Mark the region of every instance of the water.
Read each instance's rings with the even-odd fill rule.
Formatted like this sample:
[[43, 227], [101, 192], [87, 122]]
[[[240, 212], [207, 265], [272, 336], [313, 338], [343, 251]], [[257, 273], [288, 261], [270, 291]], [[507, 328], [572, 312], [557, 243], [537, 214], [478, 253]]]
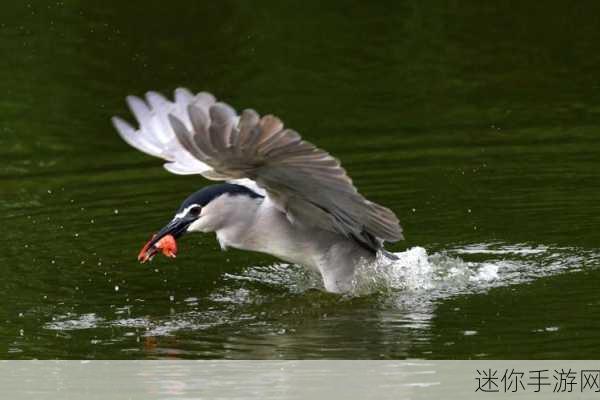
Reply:
[[[0, 21], [0, 93], [0, 221], [4, 244], [0, 257], [0, 357], [5, 358], [484, 358], [598, 358], [600, 251], [600, 139], [599, 32], [596, 5], [530, 4], [432, 4], [414, 1], [367, 4], [318, 3], [292, 6], [277, 2], [208, 4], [131, 2], [98, 6], [76, 1], [5, 4]], [[342, 296], [325, 293], [319, 280], [300, 268], [263, 255], [236, 251], [221, 252], [213, 235], [184, 237], [176, 261], [158, 257], [152, 263], [139, 265], [135, 258], [143, 242], [169, 219], [182, 199], [208, 182], [199, 177], [172, 176], [160, 167], [160, 161], [136, 152], [120, 140], [108, 121], [113, 114], [129, 117], [123, 97], [153, 89], [169, 93], [178, 86], [211, 91], [238, 108], [251, 107], [278, 115], [307, 138], [340, 158], [362, 194], [393, 209], [401, 219], [408, 240], [389, 247], [400, 259], [360, 270], [352, 294]]]

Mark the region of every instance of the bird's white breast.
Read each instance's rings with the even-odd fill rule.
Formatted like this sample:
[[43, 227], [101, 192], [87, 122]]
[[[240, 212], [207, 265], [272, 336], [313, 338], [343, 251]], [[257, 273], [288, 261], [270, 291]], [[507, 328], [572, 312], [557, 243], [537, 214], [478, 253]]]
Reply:
[[327, 290], [336, 292], [345, 290], [352, 278], [357, 262], [373, 256], [354, 242], [338, 234], [317, 228], [313, 228], [290, 222], [285, 214], [267, 198], [253, 198], [246, 196], [236, 196], [224, 195], [213, 201], [203, 209], [200, 221], [195, 228], [204, 232], [214, 231], [223, 250], [228, 247], [270, 254], [285, 261], [305, 266], [321, 273]]

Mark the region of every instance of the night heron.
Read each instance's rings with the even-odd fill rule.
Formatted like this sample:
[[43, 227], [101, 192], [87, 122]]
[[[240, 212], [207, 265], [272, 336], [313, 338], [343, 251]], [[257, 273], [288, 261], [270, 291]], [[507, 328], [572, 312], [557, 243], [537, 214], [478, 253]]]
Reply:
[[272, 115], [261, 116], [254, 110], [246, 109], [238, 116], [233, 108], [205, 92], [194, 95], [185, 88], [175, 90], [174, 102], [157, 93], [148, 91], [144, 100], [133, 96], [127, 97], [127, 102], [140, 126], [138, 130], [117, 116], [112, 119], [114, 126], [125, 141], [142, 152], [168, 160], [164, 168], [175, 174], [199, 174], [210, 180], [228, 182], [205, 187], [189, 196], [181, 205], [172, 220], [149, 241], [142, 251], [144, 260], [157, 253], [159, 241], [168, 236], [175, 239], [187, 232], [215, 232], [222, 250], [229, 247], [265, 253], [320, 272], [327, 292], [343, 292], [351, 289], [355, 270], [362, 263], [374, 262], [383, 249], [384, 241], [394, 242], [403, 239], [400, 222], [391, 210], [365, 199], [357, 190], [339, 162], [328, 153], [303, 140], [297, 132], [285, 128], [281, 120]]

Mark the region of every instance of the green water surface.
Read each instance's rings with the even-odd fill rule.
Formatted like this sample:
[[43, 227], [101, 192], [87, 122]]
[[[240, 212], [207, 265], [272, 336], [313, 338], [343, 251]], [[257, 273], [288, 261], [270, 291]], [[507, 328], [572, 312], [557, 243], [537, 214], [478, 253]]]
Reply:
[[[600, 358], [600, 2], [362, 1], [294, 2], [270, 1], [59, 1], [12, 1], [3, 2], [0, 18], [0, 224], [3, 245], [0, 254], [0, 358], [375, 358]], [[407, 240], [387, 247], [401, 256], [399, 263], [374, 271], [371, 294], [330, 295], [298, 266], [283, 264], [269, 256], [232, 250], [222, 253], [213, 235], [190, 235], [180, 240], [177, 260], [158, 257], [150, 264], [138, 265], [135, 256], [148, 237], [170, 219], [182, 199], [209, 182], [198, 176], [173, 176], [161, 168], [161, 162], [124, 144], [109, 122], [113, 114], [131, 119], [123, 97], [155, 89], [169, 95], [178, 86], [210, 91], [238, 109], [252, 107], [262, 113], [274, 113], [309, 140], [340, 158], [362, 194], [393, 209], [402, 221]]]

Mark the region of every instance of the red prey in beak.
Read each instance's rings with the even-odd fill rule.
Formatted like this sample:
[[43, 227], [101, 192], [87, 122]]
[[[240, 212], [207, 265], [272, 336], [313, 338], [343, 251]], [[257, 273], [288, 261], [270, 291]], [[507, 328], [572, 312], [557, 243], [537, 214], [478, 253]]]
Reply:
[[173, 235], [168, 234], [153, 244], [152, 243], [156, 235], [153, 235], [152, 239], [146, 243], [140, 252], [138, 256], [138, 261], [144, 263], [150, 260], [160, 251], [167, 257], [174, 258], [176, 257], [177, 249], [177, 244], [175, 239]]
[[152, 259], [157, 253], [162, 252], [166, 257], [175, 258], [177, 253], [177, 244], [176, 239], [178, 238], [186, 232], [189, 225], [197, 218], [197, 214], [188, 214], [184, 215], [178, 215], [147, 242], [141, 250], [138, 256], [138, 261], [144, 263]]

